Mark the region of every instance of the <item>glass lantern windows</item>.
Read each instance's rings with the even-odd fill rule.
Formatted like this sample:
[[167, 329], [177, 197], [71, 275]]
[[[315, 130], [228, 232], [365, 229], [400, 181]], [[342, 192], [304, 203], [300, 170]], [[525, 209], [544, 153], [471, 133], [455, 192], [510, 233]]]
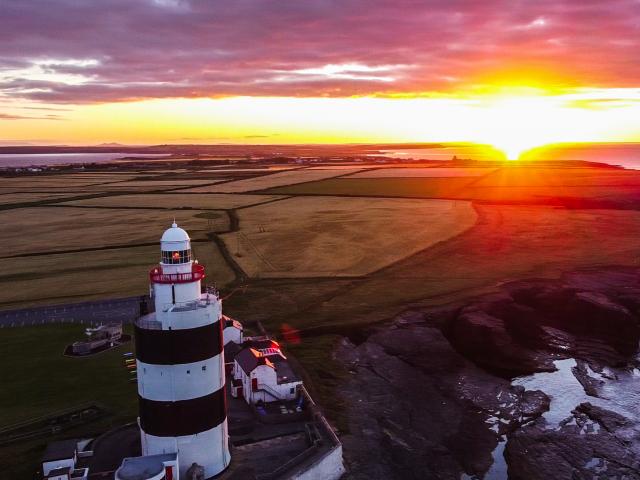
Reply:
[[162, 258], [161, 260], [163, 264], [179, 264], [188, 263], [191, 259], [191, 250], [173, 251], [162, 251]]

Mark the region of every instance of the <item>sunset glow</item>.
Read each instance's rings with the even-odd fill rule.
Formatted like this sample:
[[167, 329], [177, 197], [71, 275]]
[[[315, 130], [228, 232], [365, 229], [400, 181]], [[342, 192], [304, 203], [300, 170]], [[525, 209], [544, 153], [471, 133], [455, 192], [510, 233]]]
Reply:
[[[430, 7], [383, 2], [361, 12], [357, 2], [342, 2], [337, 6], [297, 6], [206, 3], [184, 1], [108, 2], [85, 7], [60, 0], [60, 8], [45, 8], [36, 2], [2, 2], [3, 27], [0, 32], [0, 125], [2, 144], [195, 143], [471, 142], [492, 144], [512, 160], [530, 148], [555, 142], [640, 141], [640, 86], [633, 83], [640, 73], [632, 61], [637, 35], [628, 34], [640, 15], [620, 1], [613, 7], [594, 3], [542, 2], [516, 7], [489, 3], [457, 9], [448, 2], [434, 2]], [[90, 32], [74, 27], [89, 8], [97, 19]], [[392, 37], [371, 35], [371, 29], [386, 32], [386, 18], [392, 13], [397, 20]], [[258, 29], [249, 19], [258, 9], [265, 25]], [[55, 42], [34, 42], [45, 31]], [[122, 27], [140, 23], [134, 30]], [[349, 30], [349, 39], [338, 34]]]

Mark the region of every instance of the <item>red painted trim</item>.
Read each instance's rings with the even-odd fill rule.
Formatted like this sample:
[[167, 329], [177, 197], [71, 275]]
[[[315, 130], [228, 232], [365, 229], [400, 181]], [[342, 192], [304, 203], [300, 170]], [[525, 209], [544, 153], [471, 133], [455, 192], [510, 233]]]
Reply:
[[169, 284], [194, 282], [205, 278], [205, 269], [203, 265], [197, 264], [193, 264], [191, 272], [166, 274], [162, 272], [162, 267], [157, 266], [150, 270], [149, 276], [152, 283]]

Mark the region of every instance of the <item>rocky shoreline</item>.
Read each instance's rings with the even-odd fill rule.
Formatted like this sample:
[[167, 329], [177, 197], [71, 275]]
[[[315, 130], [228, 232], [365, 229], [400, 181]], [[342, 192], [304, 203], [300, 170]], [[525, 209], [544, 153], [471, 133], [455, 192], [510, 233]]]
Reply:
[[372, 330], [356, 344], [344, 337], [334, 355], [351, 373], [339, 390], [348, 409], [349, 431], [343, 438], [351, 479], [377, 478], [400, 479], [543, 479], [640, 478], [640, 400], [640, 372], [637, 357], [640, 338], [640, 268], [611, 268], [567, 273], [557, 280], [536, 280], [512, 282], [502, 285], [499, 292], [447, 307], [411, 310]]

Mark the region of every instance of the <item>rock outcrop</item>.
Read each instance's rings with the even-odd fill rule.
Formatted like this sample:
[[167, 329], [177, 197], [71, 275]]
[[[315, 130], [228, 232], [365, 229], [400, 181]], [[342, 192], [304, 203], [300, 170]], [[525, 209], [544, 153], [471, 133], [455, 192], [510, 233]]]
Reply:
[[529, 374], [538, 371], [553, 370], [551, 359], [573, 357], [613, 366], [625, 365], [636, 351], [640, 337], [640, 324], [638, 320], [640, 289], [638, 272], [632, 269], [602, 273], [602, 283], [598, 284], [591, 273], [574, 273], [559, 280], [539, 280], [515, 282], [504, 285], [501, 293], [480, 298], [463, 307], [448, 329], [448, 337], [453, 345], [468, 358], [487, 369], [507, 377]]
[[344, 338], [334, 355], [352, 373], [340, 392], [348, 408], [349, 434], [344, 437], [345, 456], [350, 468], [349, 478], [436, 479], [481, 478], [490, 471], [498, 442], [506, 440], [505, 455], [510, 479], [640, 478], [640, 431], [637, 420], [589, 403], [582, 403], [556, 428], [551, 428], [541, 415], [549, 409], [550, 399], [542, 391], [529, 391], [511, 384], [512, 377], [555, 370], [554, 361], [565, 358], [576, 358], [573, 374], [589, 396], [599, 397], [605, 383], [618, 381], [610, 368], [629, 368], [634, 365], [640, 334], [640, 270], [631, 268], [569, 273], [558, 280], [519, 281], [503, 285], [500, 292], [475, 299], [465, 304], [405, 312], [389, 324], [368, 332], [357, 346]]
[[557, 429], [547, 429], [541, 424], [537, 422], [514, 432], [509, 438], [505, 451], [505, 456], [509, 466], [508, 471], [510, 480], [586, 479], [599, 478], [622, 478], [635, 479], [640, 478], [640, 444], [635, 422], [619, 415], [587, 403], [582, 403], [572, 412], [573, 417], [567, 420]]

